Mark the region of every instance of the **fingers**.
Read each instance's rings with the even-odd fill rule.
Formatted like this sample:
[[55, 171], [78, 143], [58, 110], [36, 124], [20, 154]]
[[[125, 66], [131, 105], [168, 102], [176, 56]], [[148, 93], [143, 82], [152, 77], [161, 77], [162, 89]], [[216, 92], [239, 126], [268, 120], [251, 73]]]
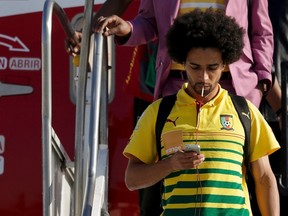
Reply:
[[81, 32], [75, 32], [75, 36], [74, 34], [73, 38], [66, 38], [65, 41], [65, 47], [66, 51], [69, 55], [76, 56], [80, 54], [81, 44], [81, 39], [82, 35]]
[[180, 152], [180, 151], [176, 153], [173, 156], [172, 164], [173, 170], [177, 171], [180, 170], [196, 168], [198, 166], [205, 160], [205, 158], [203, 154], [198, 154], [195, 152]]
[[78, 45], [74, 46], [76, 45], [74, 45], [69, 41], [65, 41], [66, 52], [70, 55], [75, 56], [79, 55], [80, 53], [80, 46]]
[[[102, 16], [100, 16], [97, 20], [94, 25], [94, 27], [93, 31], [97, 33], [101, 33], [104, 32], [105, 27], [106, 29], [107, 23], [107, 18], [106, 18]], [[106, 23], [105, 21], [106, 19]]]
[[125, 21], [116, 15], [114, 15], [107, 17], [102, 17], [104, 16], [99, 17], [94, 25], [94, 32], [103, 34], [103, 36], [109, 36], [111, 35], [124, 36], [128, 35], [131, 31], [131, 26]]
[[95, 26], [95, 32], [97, 33], [101, 33], [105, 36], [108, 36], [113, 34], [109, 28], [111, 28], [111, 29], [117, 26], [117, 17], [115, 16], [106, 17], [100, 16], [102, 17], [99, 17]]
[[196, 167], [203, 163], [205, 159], [203, 154], [201, 155], [197, 155], [196, 159], [195, 157], [193, 161], [194, 162], [192, 162], [195, 167]]
[[197, 153], [193, 152], [187, 152], [189, 153], [184, 153], [183, 156], [184, 157], [183, 164], [188, 165], [188, 167], [194, 168], [200, 165], [204, 160], [204, 156], [203, 154], [199, 155]]

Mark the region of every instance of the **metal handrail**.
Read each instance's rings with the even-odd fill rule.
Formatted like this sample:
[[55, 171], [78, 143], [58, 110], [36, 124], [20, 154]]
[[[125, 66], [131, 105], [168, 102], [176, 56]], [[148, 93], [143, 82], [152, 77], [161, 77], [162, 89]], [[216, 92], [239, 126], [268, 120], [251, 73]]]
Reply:
[[98, 147], [99, 141], [99, 135], [100, 127], [99, 129], [100, 117], [100, 106], [102, 74], [101, 72], [102, 68], [102, 55], [103, 57], [102, 50], [103, 38], [101, 34], [95, 34], [95, 42], [94, 47], [96, 48], [93, 57], [94, 61], [93, 62], [91, 93], [91, 107], [89, 129], [89, 162], [88, 177], [83, 209], [83, 216], [90, 216], [92, 211], [94, 194], [96, 183], [96, 170], [98, 150], [99, 146]]
[[78, 43], [78, 40], [76, 36], [75, 32], [71, 26], [69, 21], [65, 13], [59, 5], [53, 0], [45, 0], [42, 17], [42, 85], [42, 160], [43, 196], [43, 216], [51, 216], [55, 213], [54, 192], [53, 174], [52, 171], [53, 167], [52, 166], [53, 163], [52, 158], [52, 141], [54, 132], [52, 126], [52, 92], [52, 63], [51, 65], [52, 53], [51, 33], [52, 29], [52, 15], [55, 14], [60, 22], [63, 29], [66, 34], [70, 39], [71, 42]]
[[[52, 216], [55, 210], [53, 185], [52, 160], [52, 128], [51, 124], [52, 118], [51, 114], [52, 110], [51, 103], [52, 105], [52, 66], [51, 61], [52, 57], [51, 46], [52, 15], [56, 15], [65, 33], [72, 43], [78, 43], [78, 40], [74, 31], [63, 9], [53, 0], [46, 0], [44, 5], [42, 19], [42, 163], [43, 169], [42, 173], [43, 179], [43, 216]], [[83, 37], [81, 52], [80, 70], [85, 70], [85, 73], [81, 73], [83, 82], [80, 82], [81, 87], [78, 92], [78, 104], [83, 105], [85, 101], [86, 74], [88, 62], [89, 39], [88, 44]], [[82, 170], [82, 162], [75, 165], [77, 168], [76, 177], [74, 185], [77, 190], [74, 190], [74, 197], [78, 198], [74, 202], [76, 206], [82, 201], [81, 194], [83, 198], [82, 186], [80, 188], [82, 175], [80, 171]], [[82, 113], [80, 116], [82, 123], [85, 113], [78, 108], [78, 113]], [[83, 159], [79, 158], [79, 154], [81, 155], [81, 148], [80, 153], [75, 156], [75, 160], [80, 161]], [[79, 120], [77, 125], [84, 129], [84, 123], [79, 124]], [[81, 206], [79, 212], [74, 212], [76, 216], [81, 214]], [[76, 135], [77, 138], [83, 136], [83, 132]], [[82, 145], [75, 145], [78, 152], [77, 147]], [[79, 199], [77, 195], [81, 195]], [[83, 34], [85, 35], [85, 28]], [[87, 27], [86, 32], [88, 32]]]
[[84, 129], [85, 109], [85, 100], [87, 75], [89, 55], [88, 51], [90, 46], [90, 37], [93, 14], [93, 10], [94, 0], [86, 0], [85, 2], [84, 21], [82, 31], [81, 51], [80, 56], [80, 65], [79, 69], [80, 73], [79, 76], [77, 97], [76, 110], [75, 140], [75, 177], [74, 200], [74, 216], [82, 215], [84, 190], [82, 186], [84, 185], [83, 178], [84, 174], [83, 163], [84, 157], [83, 159], [84, 140], [83, 140], [85, 128]]
[[42, 173], [43, 181], [43, 216], [52, 216], [54, 212], [54, 194], [53, 185], [52, 162], [52, 128], [51, 124], [52, 120], [52, 110], [51, 106], [52, 96], [51, 94], [52, 90], [51, 73], [52, 69], [51, 62], [51, 42], [52, 20], [52, 16], [54, 11], [65, 30], [67, 35], [74, 39], [75, 42], [77, 42], [74, 32], [70, 25], [66, 15], [56, 2], [52, 0], [47, 0], [44, 5], [42, 19], [42, 165], [43, 169]]
[[[73, 197], [73, 208], [72, 215], [78, 216], [82, 215], [89, 216], [92, 214], [94, 195], [98, 174], [101, 178], [98, 187], [103, 192], [103, 187], [107, 187], [107, 176], [103, 176], [103, 168], [97, 172], [97, 165], [98, 149], [100, 148], [101, 159], [104, 159], [104, 167], [107, 167], [106, 161], [108, 157], [108, 135], [107, 131], [108, 125], [107, 118], [108, 96], [107, 89], [108, 85], [107, 78], [108, 65], [107, 54], [107, 39], [104, 40], [101, 34], [94, 34], [94, 59], [92, 67], [91, 108], [87, 110], [86, 106], [87, 78], [91, 28], [93, 9], [93, 0], [87, 0], [85, 5], [84, 22], [82, 36], [78, 86], [76, 104], [75, 148], [75, 163]], [[55, 210], [53, 183], [52, 162], [52, 140], [54, 131], [51, 125], [52, 102], [52, 87], [51, 40], [52, 16], [54, 11], [67, 36], [73, 42], [78, 43], [76, 35], [66, 15], [60, 6], [53, 0], [46, 0], [43, 11], [42, 44], [42, 126], [43, 182], [43, 216], [52, 216]], [[85, 121], [89, 115], [88, 133], [88, 143], [84, 141], [87, 131], [86, 132]], [[88, 173], [86, 177], [84, 160], [89, 159]], [[89, 149], [89, 155], [84, 155], [84, 148]], [[103, 197], [95, 198], [99, 200], [108, 199], [104, 194]], [[104, 203], [104, 212], [107, 208], [106, 203]], [[100, 215], [100, 209], [98, 209], [96, 214]], [[101, 144], [101, 149], [98, 145]]]

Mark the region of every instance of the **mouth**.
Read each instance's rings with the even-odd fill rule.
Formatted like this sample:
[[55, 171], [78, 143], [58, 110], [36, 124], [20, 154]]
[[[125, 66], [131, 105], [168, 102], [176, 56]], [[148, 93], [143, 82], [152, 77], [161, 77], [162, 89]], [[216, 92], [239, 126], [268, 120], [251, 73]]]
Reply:
[[208, 93], [210, 89], [210, 86], [206, 84], [200, 83], [202, 84], [198, 83], [196, 88], [198, 93], [201, 97], [205, 97]]
[[205, 86], [203, 84], [201, 91], [201, 97], [205, 96], [204, 95]]

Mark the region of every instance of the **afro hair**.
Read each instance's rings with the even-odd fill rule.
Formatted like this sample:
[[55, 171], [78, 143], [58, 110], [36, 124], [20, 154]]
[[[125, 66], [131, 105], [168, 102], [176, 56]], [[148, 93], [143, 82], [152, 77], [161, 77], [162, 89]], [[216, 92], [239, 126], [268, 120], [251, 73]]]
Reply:
[[193, 48], [217, 48], [221, 52], [223, 61], [226, 65], [235, 62], [240, 58], [244, 44], [243, 39], [244, 29], [237, 24], [235, 19], [224, 14], [224, 12], [219, 10], [214, 10], [210, 8], [204, 12], [198, 9], [195, 10], [180, 16], [176, 18], [172, 26], [166, 35], [168, 51], [171, 58], [178, 63], [185, 63], [188, 52]]

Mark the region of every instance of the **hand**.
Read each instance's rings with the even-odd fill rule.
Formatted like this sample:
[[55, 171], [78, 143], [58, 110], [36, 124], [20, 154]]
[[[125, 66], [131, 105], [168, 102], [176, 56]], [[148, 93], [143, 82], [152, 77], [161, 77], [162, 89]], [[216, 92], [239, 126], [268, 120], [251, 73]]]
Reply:
[[80, 54], [81, 44], [82, 33], [80, 32], [75, 32], [75, 36], [73, 36], [77, 38], [77, 42], [72, 38], [66, 38], [65, 41], [65, 45], [66, 51], [69, 55], [76, 56]]
[[113, 16], [105, 17], [99, 17], [97, 21], [94, 25], [94, 31], [97, 33], [102, 33], [104, 37], [105, 36], [116, 35], [116, 36], [123, 37], [127, 36], [131, 33], [132, 29], [131, 25], [126, 21], [125, 21], [116, 15], [111, 15]]
[[268, 85], [266, 80], [262, 80], [258, 82], [257, 88], [262, 92], [262, 96], [267, 95], [268, 91]]
[[196, 168], [198, 166], [203, 162], [205, 158], [203, 154], [197, 154], [197, 153], [192, 151], [188, 152], [178, 151], [170, 158], [171, 166], [174, 171]]

